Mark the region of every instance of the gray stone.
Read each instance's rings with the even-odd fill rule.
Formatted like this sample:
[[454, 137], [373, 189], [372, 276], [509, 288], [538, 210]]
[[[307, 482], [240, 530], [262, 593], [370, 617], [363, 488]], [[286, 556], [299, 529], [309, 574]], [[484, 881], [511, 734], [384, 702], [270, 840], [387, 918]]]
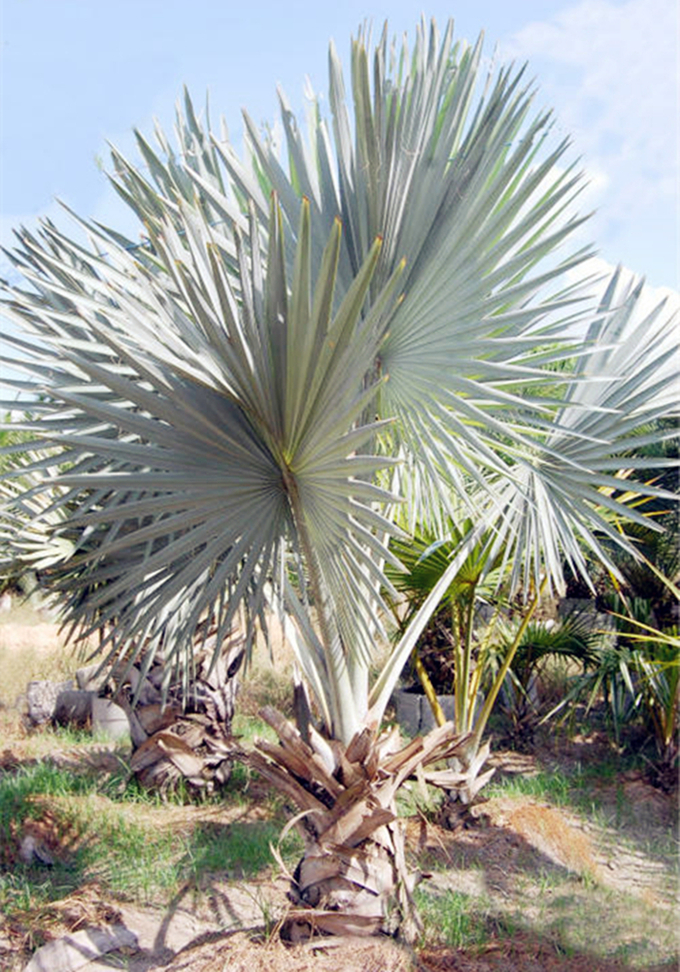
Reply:
[[597, 613], [595, 600], [591, 598], [562, 598], [558, 604], [558, 616], [562, 619], [574, 615], [594, 615]]
[[396, 689], [392, 697], [392, 700], [395, 706], [397, 723], [411, 736], [417, 736], [419, 733], [421, 717], [421, 701], [423, 697], [420, 694], [412, 693], [402, 689]]
[[156, 688], [148, 678], [143, 678], [139, 669], [133, 666], [128, 673], [128, 677], [133, 695], [136, 696], [137, 702], [142, 705], [147, 705], [160, 702], [163, 694]]
[[54, 860], [44, 843], [31, 834], [27, 834], [21, 839], [19, 850], [19, 855], [24, 862], [30, 864], [35, 863], [46, 866], [53, 866]]
[[62, 692], [72, 690], [74, 686], [73, 681], [56, 682], [47, 680], [35, 680], [28, 683], [26, 693], [26, 698], [28, 709], [28, 715], [31, 721], [38, 725], [48, 722], [54, 717], [58, 697]]
[[[429, 702], [424, 694], [400, 689], [394, 692], [392, 699], [395, 706], [397, 723], [411, 736], [422, 735], [435, 728], [436, 724]], [[454, 720], [454, 695], [440, 695], [438, 699], [447, 720]]]
[[93, 703], [97, 693], [73, 689], [68, 689], [59, 693], [56, 701], [53, 719], [58, 725], [75, 725], [83, 727], [89, 724], [92, 717]]
[[[420, 723], [419, 732], [422, 736], [436, 727], [436, 722], [430, 705], [426, 697], [422, 696], [420, 715]], [[447, 720], [454, 720], [455, 710], [455, 703], [453, 695], [439, 695], [438, 698], [439, 703]]]
[[95, 928], [78, 931], [48, 943], [37, 950], [25, 968], [23, 972], [74, 972], [106, 953], [125, 947], [130, 948], [137, 948], [137, 935], [122, 925], [117, 925], [106, 928]]
[[600, 635], [604, 645], [614, 645], [616, 638], [616, 620], [610, 614], [597, 611], [596, 601], [592, 599], [573, 599], [565, 598], [560, 601], [558, 607], [558, 617], [563, 620], [569, 618], [576, 619], [581, 622], [593, 632]]
[[97, 674], [100, 666], [98, 662], [79, 668], [76, 672], [76, 679], [79, 689], [86, 691], [101, 692], [107, 682], [108, 676], [107, 671]]
[[125, 739], [130, 737], [130, 723], [124, 709], [108, 699], [94, 698], [92, 708], [92, 729], [94, 733], [102, 734], [113, 740]]

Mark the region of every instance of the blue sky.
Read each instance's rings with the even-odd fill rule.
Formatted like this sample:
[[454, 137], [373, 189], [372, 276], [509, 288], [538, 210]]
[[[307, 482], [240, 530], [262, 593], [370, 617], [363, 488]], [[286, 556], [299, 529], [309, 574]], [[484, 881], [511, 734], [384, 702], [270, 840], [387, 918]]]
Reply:
[[241, 132], [240, 110], [244, 105], [257, 122], [276, 119], [276, 83], [281, 84], [296, 109], [302, 110], [305, 75], [317, 91], [325, 91], [328, 41], [332, 36], [346, 65], [350, 37], [367, 17], [378, 31], [386, 18], [393, 34], [412, 33], [422, 11], [442, 24], [453, 15], [458, 37], [473, 40], [484, 27], [488, 57], [526, 61], [539, 84], [538, 105], [556, 109], [558, 131], [573, 135], [573, 156], [579, 155], [591, 181], [581, 206], [597, 210], [585, 236], [597, 244], [603, 266], [619, 262], [646, 277], [655, 288], [678, 288], [678, 17], [676, 0], [464, 0], [460, 3], [350, 0], [331, 5], [307, 0], [116, 0], [0, 0], [0, 241], [10, 243], [12, 225], [33, 223], [42, 214], [61, 219], [53, 198], [60, 197], [80, 213], [118, 226], [125, 217], [96, 161], [108, 162], [106, 140], [132, 154], [132, 126], [151, 134], [154, 116], [166, 127], [171, 125], [175, 102], [185, 82], [199, 104], [209, 88], [213, 119], [223, 113], [233, 137]]

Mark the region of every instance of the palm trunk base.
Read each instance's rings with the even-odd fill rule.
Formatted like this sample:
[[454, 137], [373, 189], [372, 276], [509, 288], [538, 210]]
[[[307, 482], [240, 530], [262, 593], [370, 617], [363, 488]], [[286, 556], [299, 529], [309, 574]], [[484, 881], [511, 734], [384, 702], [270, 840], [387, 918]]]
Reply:
[[421, 929], [412, 894], [420, 875], [407, 867], [401, 823], [396, 818], [395, 797], [400, 786], [422, 765], [460, 753], [461, 740], [454, 737], [451, 722], [400, 749], [397, 729], [379, 736], [374, 729], [364, 728], [346, 747], [336, 741], [325, 741], [313, 730], [308, 744], [290, 723], [269, 706], [259, 713], [278, 733], [279, 746], [260, 741], [248, 758], [251, 765], [301, 809], [294, 822], [305, 843], [305, 853], [291, 877], [289, 896], [295, 908], [285, 920], [281, 935], [296, 942], [316, 934], [351, 935], [397, 934], [406, 941], [413, 941]]
[[470, 808], [478, 801], [479, 794], [495, 773], [495, 767], [481, 772], [490, 754], [490, 745], [488, 741], [476, 750], [473, 738], [468, 737], [467, 745], [463, 744], [454, 758], [449, 760], [449, 769], [423, 773], [425, 781], [443, 790], [445, 794], [444, 801], [437, 815], [437, 822], [442, 826], [453, 831], [460, 829], [469, 817]]
[[324, 842], [311, 841], [292, 877], [289, 898], [296, 907], [287, 917], [282, 930], [283, 936], [295, 941], [318, 934], [367, 936], [382, 933], [413, 939], [421, 929], [413, 903], [412, 892], [420, 878], [420, 874], [409, 871], [405, 861], [403, 829], [396, 819], [382, 827], [358, 846], [331, 847]]
[[144, 685], [137, 706], [133, 708], [123, 689], [118, 695], [118, 700], [126, 710], [130, 724], [133, 747], [131, 770], [144, 788], [157, 791], [164, 795], [183, 785], [191, 792], [209, 793], [224, 785], [230, 778], [233, 760], [232, 722], [239, 685], [238, 674], [244, 658], [245, 645], [242, 636], [232, 634], [225, 642], [217, 661], [213, 666], [214, 639], [208, 639], [197, 653], [196, 668], [192, 697], [183, 708], [181, 701], [181, 686], [171, 686], [166, 704], [162, 706], [160, 684], [163, 669], [152, 670]]

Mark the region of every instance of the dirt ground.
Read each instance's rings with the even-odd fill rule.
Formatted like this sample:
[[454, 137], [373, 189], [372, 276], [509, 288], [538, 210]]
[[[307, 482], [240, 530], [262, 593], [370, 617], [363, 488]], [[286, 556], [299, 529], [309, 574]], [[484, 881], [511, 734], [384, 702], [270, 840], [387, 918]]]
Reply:
[[[387, 939], [315, 940], [299, 946], [286, 945], [276, 935], [277, 921], [286, 913], [286, 880], [273, 871], [254, 883], [212, 880], [199, 897], [187, 891], [163, 909], [116, 901], [95, 884], [85, 885], [51, 911], [49, 936], [55, 939], [97, 928], [123, 928], [135, 934], [137, 944], [124, 946], [82, 967], [86, 971], [118, 968], [134, 972], [280, 972], [514, 972], [669, 972], [677, 968], [677, 889], [668, 850], [670, 837], [677, 839], [677, 797], [652, 788], [640, 772], [603, 779], [597, 793], [597, 813], [581, 815], [527, 796], [496, 795], [464, 820], [450, 820], [451, 830], [422, 813], [406, 819], [408, 852], [430, 876], [422, 886], [430, 895], [464, 894], [477, 903], [488, 923], [482, 944], [460, 949], [422, 941], [414, 950]], [[55, 663], [56, 627], [46, 622], [28, 626], [22, 618], [7, 623], [0, 617], [0, 702], [0, 772], [12, 773], [22, 763], [46, 756], [39, 732], [28, 736], [11, 721], [12, 689], [31, 671], [31, 677], [57, 677], [73, 662], [62, 653]], [[530, 776], [538, 770], [594, 761], [604, 741], [595, 735], [549, 741], [539, 755], [495, 754], [499, 774]], [[0, 915], [0, 968], [23, 970], [33, 950], [21, 927], [11, 926]], [[179, 829], [193, 826], [208, 813], [215, 824], [230, 826], [234, 809], [168, 806], [159, 811], [159, 826]], [[103, 774], [112, 770], [118, 761], [101, 745], [50, 755], [75, 769], [96, 765]], [[33, 823], [39, 837], [50, 845], [50, 807]], [[620, 958], [600, 958], [615, 951], [602, 943], [618, 942]], [[0, 860], [6, 867], [16, 850], [4, 848]], [[248, 813], [258, 813], [256, 792]]]

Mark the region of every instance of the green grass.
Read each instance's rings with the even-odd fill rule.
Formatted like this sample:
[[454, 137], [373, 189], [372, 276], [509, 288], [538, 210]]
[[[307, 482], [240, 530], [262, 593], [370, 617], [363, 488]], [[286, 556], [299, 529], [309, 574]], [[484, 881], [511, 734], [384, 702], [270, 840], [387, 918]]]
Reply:
[[183, 862], [190, 872], [197, 886], [201, 885], [204, 875], [219, 872], [224, 874], [228, 879], [250, 879], [271, 865], [273, 860], [270, 845], [278, 848], [287, 864], [300, 858], [303, 848], [302, 841], [295, 832], [288, 833], [279, 847], [279, 841], [283, 822], [279, 819], [238, 822], [228, 825], [205, 823], [196, 827], [187, 843], [187, 849]]
[[[74, 726], [45, 725], [40, 728], [40, 736], [45, 748], [64, 749], [79, 747], [90, 747], [94, 745], [111, 745], [111, 738], [104, 730], [94, 731], [88, 727], [81, 728]], [[116, 744], [123, 750], [130, 747], [129, 741], [121, 740]]]
[[655, 964], [672, 956], [677, 947], [677, 933], [671, 912], [643, 902], [637, 897], [617, 891], [580, 885], [566, 881], [560, 893], [554, 895], [549, 908], [542, 915], [541, 926], [547, 935], [565, 951], [589, 952], [593, 945], [593, 926], [597, 927], [598, 950], [602, 950], [609, 958], [623, 960], [632, 966]]
[[276, 734], [273, 729], [258, 716], [248, 715], [236, 711], [232, 723], [232, 731], [233, 735], [239, 737], [244, 744], [251, 745], [258, 738], [274, 743], [278, 741]]
[[57, 833], [64, 841], [65, 853], [47, 873], [38, 865], [11, 862], [12, 869], [2, 873], [3, 883], [0, 887], [0, 908], [10, 906], [20, 891], [24, 899], [30, 890], [36, 897], [36, 904], [45, 899], [53, 900], [66, 890], [72, 890], [85, 880], [99, 880], [114, 892], [129, 896], [147, 898], [159, 891], [174, 887], [179, 879], [177, 843], [170, 834], [137, 824], [127, 819], [122, 809], [101, 798], [96, 778], [71, 773], [48, 762], [39, 762], [13, 773], [0, 775], [0, 838], [8, 849], [18, 842], [25, 821], [44, 818], [46, 806], [52, 812]]
[[572, 781], [567, 775], [560, 771], [553, 772], [542, 772], [529, 776], [518, 774], [509, 775], [498, 779], [494, 778], [484, 790], [484, 796], [491, 798], [501, 796], [532, 798], [552, 803], [558, 806], [563, 806], [571, 802]]
[[0, 774], [0, 834], [5, 841], [9, 839], [11, 821], [17, 823], [27, 818], [36, 817], [40, 809], [33, 800], [36, 796], [64, 796], [84, 793], [92, 789], [92, 781], [86, 777], [74, 775], [67, 770], [46, 762], [38, 762], [22, 768], [14, 774]]
[[[515, 798], [530, 798], [562, 807], [568, 807], [576, 812], [598, 818], [596, 822], [608, 825], [615, 823], [604, 811], [602, 805], [602, 786], [609, 783], [614, 787], [619, 771], [613, 763], [598, 763], [593, 766], [578, 764], [571, 770], [544, 770], [532, 775], [513, 774], [493, 778], [483, 792], [486, 797], [509, 796]], [[618, 802], [618, 814], [623, 817], [625, 809], [621, 798]]]
[[51, 882], [47, 881], [41, 883], [37, 880], [31, 880], [29, 869], [17, 869], [9, 872], [0, 871], [0, 912], [8, 916], [12, 914], [23, 913], [42, 906], [54, 898], [50, 897]]
[[547, 941], [560, 953], [567, 956], [595, 954], [624, 961], [627, 967], [640, 968], [671, 959], [677, 949], [677, 933], [669, 911], [647, 905], [634, 896], [586, 885], [572, 876], [554, 877], [546, 880], [526, 881], [526, 889], [518, 882], [514, 909], [491, 902], [486, 895], [471, 895], [449, 890], [443, 893], [431, 893], [421, 887], [416, 890], [415, 897], [424, 925], [422, 944], [444, 945], [464, 949], [485, 944], [494, 939], [512, 939], [519, 932], [534, 934]]
[[186, 837], [146, 823], [139, 823], [128, 818], [119, 806], [102, 807], [100, 801], [88, 800], [71, 809], [69, 822], [80, 830], [83, 836], [75, 856], [75, 865], [86, 879], [96, 880], [118, 897], [151, 903], [168, 900], [176, 891], [184, 875], [182, 860], [186, 852]]
[[527, 798], [569, 810], [603, 832], [610, 832], [618, 845], [649, 856], [662, 863], [674, 874], [678, 873], [678, 846], [676, 833], [671, 829], [663, 833], [655, 832], [654, 836], [647, 834], [641, 824], [639, 808], [630, 802], [617, 778], [621, 771], [612, 760], [602, 760], [589, 765], [578, 763], [568, 773], [561, 770], [540, 772], [533, 776], [513, 775], [494, 778], [484, 790], [484, 796], [491, 798], [496, 797]]
[[489, 903], [483, 898], [449, 890], [441, 894], [434, 894], [419, 888], [415, 890], [415, 900], [424, 925], [423, 942], [429, 944], [436, 943], [458, 948], [465, 948], [488, 941], [490, 936], [488, 927]]
[[397, 810], [398, 816], [404, 818], [420, 814], [430, 816], [435, 813], [444, 800], [444, 792], [436, 787], [427, 785], [420, 781], [412, 780], [400, 788], [397, 794]]
[[[198, 889], [217, 874], [224, 879], [249, 879], [273, 865], [270, 845], [278, 846], [284, 818], [276, 800], [267, 801], [265, 807], [271, 815], [265, 819], [193, 823], [189, 813], [181, 826], [159, 826], [163, 811], [158, 797], [141, 789], [135, 780], [128, 780], [121, 790], [120, 779], [103, 781], [91, 776], [77, 774], [48, 762], [38, 762], [11, 773], [0, 774], [0, 846], [7, 850], [0, 857], [0, 912], [9, 915], [38, 911], [88, 882], [95, 881], [115, 897], [160, 905], [166, 904], [187, 881]], [[18, 845], [26, 820], [44, 820], [47, 809], [51, 815], [51, 822], [61, 847], [51, 868], [17, 861]], [[289, 834], [279, 848], [285, 860], [292, 865], [301, 852], [301, 842], [296, 834]], [[238, 778], [220, 798], [231, 803], [230, 793], [240, 795], [239, 806], [245, 803]], [[207, 801], [219, 808], [220, 797], [211, 797]], [[172, 805], [180, 804], [180, 795], [174, 794]]]

